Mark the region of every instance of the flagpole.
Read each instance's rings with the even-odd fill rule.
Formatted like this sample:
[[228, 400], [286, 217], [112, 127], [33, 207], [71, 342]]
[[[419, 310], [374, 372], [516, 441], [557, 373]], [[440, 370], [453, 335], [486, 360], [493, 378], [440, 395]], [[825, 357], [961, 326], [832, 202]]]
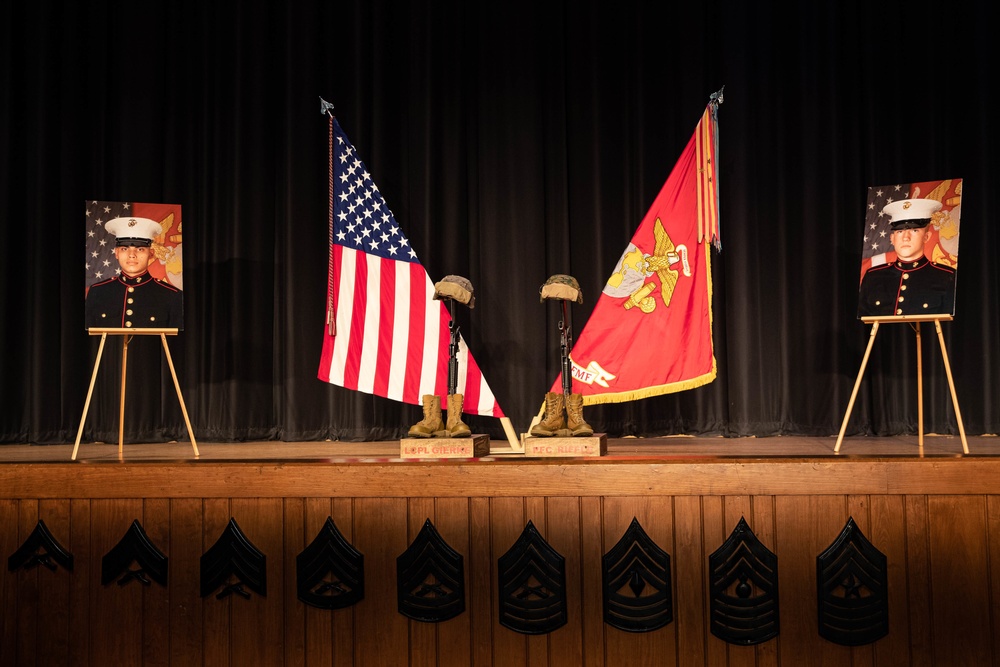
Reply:
[[333, 123], [334, 117], [332, 113], [333, 106], [320, 97], [321, 107], [321, 114], [328, 115], [328, 247], [328, 290], [326, 320], [329, 336], [336, 336], [336, 321], [333, 297], [334, 273], [334, 262], [332, 249], [334, 216], [334, 162]]

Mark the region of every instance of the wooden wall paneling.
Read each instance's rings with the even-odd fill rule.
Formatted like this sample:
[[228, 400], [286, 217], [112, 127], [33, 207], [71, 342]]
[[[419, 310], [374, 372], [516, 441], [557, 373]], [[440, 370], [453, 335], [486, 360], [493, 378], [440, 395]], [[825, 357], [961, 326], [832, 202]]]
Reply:
[[92, 532], [91, 523], [92, 501], [88, 499], [72, 499], [70, 503], [70, 524], [69, 541], [63, 545], [74, 556], [74, 568], [71, 578], [68, 604], [70, 625], [69, 632], [70, 658], [69, 666], [78, 667], [87, 667], [91, 665], [92, 642], [91, 627], [97, 620], [91, 614], [93, 591], [100, 586], [100, 577], [99, 558], [95, 568], [91, 554]]
[[[494, 580], [491, 584], [492, 589], [496, 591], [498, 596], [503, 595], [498, 586], [498, 574], [496, 570], [498, 560], [512, 548], [523, 531], [529, 518], [526, 512], [526, 501], [520, 497], [493, 497], [491, 501], [490, 521], [492, 529], [491, 542], [492, 546], [491, 563], [494, 569]], [[520, 667], [530, 664], [535, 667], [534, 663], [528, 663], [527, 637], [500, 624], [499, 612], [500, 598], [498, 597], [491, 611], [495, 620], [493, 624], [494, 662], [495, 667]]]
[[0, 499], [0, 554], [3, 558], [0, 576], [0, 665], [15, 665], [17, 657], [17, 632], [19, 620], [19, 609], [17, 595], [19, 573], [8, 570], [8, 559], [21, 546], [23, 539], [20, 535], [18, 516], [20, 501], [11, 499]]
[[817, 654], [816, 647], [822, 645], [822, 651], [818, 656], [824, 666], [836, 666], [851, 667], [851, 649], [821, 639], [818, 634], [818, 624], [816, 578], [816, 557], [834, 541], [841, 532], [848, 518], [846, 497], [839, 495], [819, 496], [779, 496], [775, 498], [776, 542], [768, 547], [778, 555], [780, 620], [779, 653], [782, 664], [789, 660], [793, 665], [800, 656]]
[[203, 500], [193, 498], [170, 499], [169, 512], [169, 540], [161, 548], [168, 556], [169, 615], [164, 619], [169, 623], [170, 633], [169, 653], [171, 667], [201, 664], [205, 647], [205, 605], [218, 606], [213, 596], [209, 598], [210, 602], [203, 601], [200, 595], [201, 578], [200, 567], [200, 557], [219, 535], [212, 536], [213, 541], [206, 544], [206, 533], [204, 526]]
[[[39, 626], [38, 663], [42, 665], [65, 665], [68, 661], [70, 648], [69, 643], [69, 609], [67, 602], [69, 598], [70, 582], [73, 573], [60, 566], [55, 572], [43, 567], [38, 580], [39, 611], [42, 613], [38, 620]], [[58, 542], [68, 551], [70, 534], [70, 502], [65, 499], [40, 501], [38, 515]]]
[[[601, 498], [580, 497], [581, 530], [581, 561], [582, 581], [581, 606], [585, 611], [581, 619], [582, 635], [582, 656], [581, 667], [605, 667], [606, 626], [603, 620], [603, 597], [602, 574], [604, 547], [603, 531], [606, 519]], [[641, 657], [635, 656], [636, 661], [641, 663]]]
[[92, 571], [87, 574], [93, 578], [92, 584], [94, 588], [90, 620], [94, 665], [140, 665], [142, 660], [143, 594], [141, 585], [120, 586], [114, 581], [106, 585], [101, 585], [102, 558], [121, 541], [134, 520], [142, 517], [142, 501], [138, 499], [96, 499], [92, 501], [93, 510], [91, 519], [92, 539], [91, 549]]
[[[338, 638], [334, 629], [337, 610], [320, 609], [300, 602], [297, 598], [298, 593], [296, 585], [297, 569], [295, 565], [297, 556], [313, 541], [325, 525], [327, 518], [333, 518], [336, 527], [346, 539], [350, 526], [337, 521], [332, 512], [332, 500], [328, 498], [305, 498], [300, 507], [293, 504], [291, 499], [286, 499], [286, 568], [295, 573], [292, 577], [292, 590], [286, 590], [285, 600], [294, 599], [291, 616], [303, 624], [301, 630], [286, 634], [286, 642], [302, 642], [302, 663], [306, 665], [343, 665], [333, 660], [334, 646]], [[340, 637], [349, 643], [353, 641], [352, 633], [348, 631], [347, 638]], [[289, 527], [290, 522], [299, 522], [299, 527]], [[286, 644], [286, 656], [290, 652]], [[296, 516], [300, 511], [302, 516]]]
[[[524, 497], [525, 515], [525, 520], [522, 528], [527, 525], [528, 520], [532, 521], [539, 533], [550, 546], [565, 557], [565, 554], [553, 545], [547, 518], [547, 505], [545, 497], [535, 496]], [[550, 643], [552, 633], [537, 635], [526, 635], [527, 664], [533, 667], [546, 667], [552, 665], [550, 655]], [[565, 625], [554, 632], [564, 631]], [[573, 599], [572, 594], [568, 594], [566, 598]]]
[[[863, 494], [847, 496], [847, 507], [844, 522], [838, 531], [837, 535], [843, 530], [848, 518], [853, 517], [855, 525], [876, 548], [884, 554], [886, 553], [881, 546], [872, 539], [871, 497]], [[864, 646], [854, 646], [850, 648], [851, 658], [851, 667], [875, 667], [875, 647], [872, 643]], [[833, 536], [827, 546], [833, 543], [838, 536]], [[823, 547], [816, 551], [817, 556], [827, 547]], [[886, 554], [886, 570], [889, 566], [887, 553]], [[830, 642], [820, 638], [824, 645]], [[817, 610], [817, 623], [818, 621], [818, 608]], [[817, 601], [819, 594], [817, 590]]]
[[431, 521], [441, 538], [453, 549], [464, 554], [449, 537], [437, 524], [435, 514], [435, 500], [431, 498], [410, 498], [407, 503], [407, 513], [406, 540], [402, 548], [392, 556], [392, 581], [394, 585], [394, 613], [406, 619], [409, 629], [409, 667], [432, 667], [438, 662], [438, 631], [440, 624], [414, 620], [400, 614], [398, 610], [398, 600], [399, 580], [397, 566], [397, 558], [406, 551], [419, 534], [427, 520]]
[[[333, 658], [332, 667], [353, 667], [357, 662], [357, 652], [363, 644], [363, 639], [357, 631], [356, 610], [365, 600], [360, 600], [359, 604], [333, 611], [332, 638], [332, 650]], [[358, 547], [356, 542], [355, 519], [355, 507], [353, 498], [335, 498], [330, 501], [331, 507], [328, 513], [322, 517], [318, 515], [322, 504], [316, 507], [310, 507], [310, 534], [314, 536], [328, 515], [332, 518], [343, 538], [363, 555], [365, 567], [364, 580], [366, 588], [365, 599], [369, 597], [368, 583], [371, 579], [371, 555], [365, 553], [364, 549]], [[332, 663], [318, 661], [317, 665], [327, 665]]]
[[232, 663], [236, 665], [281, 665], [284, 655], [283, 643], [284, 597], [282, 572], [285, 568], [283, 542], [283, 500], [279, 498], [235, 498], [231, 500], [232, 515], [244, 535], [266, 557], [266, 597], [251, 591], [249, 601], [236, 595], [231, 608], [233, 626]]
[[454, 618], [436, 625], [439, 659], [437, 665], [470, 665], [473, 661], [472, 643], [474, 639], [470, 601], [472, 586], [471, 569], [473, 565], [471, 555], [469, 499], [463, 498], [437, 498], [434, 502], [435, 506], [433, 522], [442, 539], [463, 557], [465, 600], [465, 611]]
[[[701, 496], [701, 511], [703, 540], [702, 551], [698, 557], [703, 566], [703, 577], [700, 581], [704, 598], [703, 625], [699, 628], [704, 644], [705, 665], [728, 665], [729, 644], [711, 633], [711, 605], [710, 582], [712, 575], [709, 564], [709, 557], [724, 544], [737, 525], [740, 518], [736, 518], [730, 525], [725, 514], [725, 496]], [[689, 649], [681, 653], [682, 665], [690, 656]], [[747, 517], [748, 525], [751, 518]]]
[[565, 573], [567, 589], [567, 624], [549, 634], [548, 664], [560, 667], [580, 667], [583, 663], [583, 620], [585, 616], [600, 616], [602, 607], [591, 608], [586, 605], [584, 580], [588, 577], [600, 578], [599, 571], [585, 573], [582, 569], [582, 552], [586, 547], [599, 551], [599, 545], [584, 545], [581, 540], [582, 523], [600, 523], [600, 515], [582, 516], [580, 498], [571, 496], [547, 497], [546, 504], [546, 522], [548, 529], [545, 534], [551, 546], [564, 557]]
[[[743, 495], [728, 495], [722, 498], [723, 524], [727, 530], [727, 537], [738, 524], [741, 518], [745, 520], [755, 535], [765, 546], [774, 551], [773, 531], [766, 525], [761, 525], [756, 522], [752, 510], [751, 497]], [[757, 651], [768, 646], [772, 651], [777, 642], [773, 639], [761, 644], [749, 646], [743, 646], [730, 644], [726, 644], [727, 659], [725, 663], [728, 667], [755, 667]], [[716, 648], [716, 642], [711, 642], [709, 646], [710, 651]], [[779, 554], [779, 569], [781, 561]]]
[[[33, 567], [29, 569], [23, 567], [13, 573], [14, 587], [15, 612], [12, 618], [16, 619], [16, 626], [14, 642], [17, 664], [34, 665], [38, 664], [38, 645], [41, 640], [39, 636], [39, 605], [43, 608], [55, 600], [38, 600], [38, 579], [40, 571], [49, 572], [46, 568]], [[17, 507], [16, 529], [12, 531], [17, 537], [15, 550], [24, 543], [38, 524], [38, 500], [22, 500]]]
[[355, 612], [357, 645], [356, 663], [361, 667], [393, 667], [400, 657], [409, 654], [408, 634], [409, 628], [408, 619], [399, 614], [396, 590], [396, 557], [407, 548], [407, 500], [399, 498], [356, 498], [354, 547], [365, 555], [366, 583], [365, 599], [358, 604]]
[[306, 663], [306, 626], [305, 619], [307, 605], [298, 600], [297, 573], [297, 556], [316, 535], [308, 536], [305, 532], [305, 498], [284, 498], [282, 512], [283, 539], [282, 544], [282, 560], [283, 566], [280, 572], [282, 580], [282, 606], [284, 610], [283, 627], [283, 656], [282, 667], [304, 667]]
[[[129, 582], [126, 587], [137, 586], [142, 593], [142, 641], [143, 667], [170, 667], [170, 607], [169, 586], [171, 561], [170, 556], [170, 501], [166, 499], [150, 499], [143, 501], [142, 515], [136, 517], [150, 542], [167, 557], [167, 579], [166, 586], [149, 579], [149, 586], [137, 581]], [[140, 566], [133, 562], [129, 567], [134, 569]], [[119, 542], [131, 526], [131, 521], [129, 527], [119, 538]]]
[[[876, 548], [884, 554], [886, 553], [881, 546], [874, 542], [872, 534], [871, 503], [869, 496], [865, 495], [848, 495], [847, 499], [846, 518], [852, 517], [857, 527]], [[850, 648], [851, 658], [851, 667], [874, 667], [875, 663], [874, 645], [864, 645]], [[826, 547], [822, 547], [815, 552], [817, 557]], [[846, 522], [845, 518], [837, 535], [842, 531]], [[837, 538], [833, 536], [827, 546]], [[821, 637], [820, 642], [827, 643]]]
[[995, 656], [991, 656], [989, 583], [986, 532], [985, 496], [929, 496], [927, 500], [931, 568], [932, 573], [934, 644], [935, 654], [940, 664], [947, 663], [955, 667], [984, 665], [992, 662]]
[[987, 500], [987, 511], [988, 551], [990, 560], [988, 564], [989, 572], [991, 608], [992, 650], [995, 662], [1000, 660], [1000, 495], [988, 495]]
[[[631, 659], [638, 665], [653, 664], [665, 667], [678, 665], [677, 658], [677, 616], [678, 612], [677, 573], [678, 564], [674, 540], [673, 498], [668, 496], [615, 497], [603, 498], [603, 535], [598, 538], [585, 538], [590, 542], [600, 545], [599, 561], [586, 572], [590, 584], [598, 587], [597, 594], [600, 605], [595, 612], [589, 612], [602, 626], [606, 645], [607, 665], [615, 665]], [[674, 621], [661, 628], [646, 632], [635, 633], [622, 630], [604, 623], [602, 572], [604, 555], [620, 541], [632, 522], [633, 518], [637, 519], [649, 538], [670, 555], [671, 579]], [[605, 665], [604, 661], [593, 664]]]
[[[200, 599], [203, 621], [203, 664], [208, 665], [231, 665], [231, 646], [233, 641], [238, 641], [240, 629], [232, 627], [231, 613], [232, 605], [246, 602], [241, 597], [232, 595], [218, 599], [220, 591], [216, 589]], [[198, 573], [198, 590], [200, 596], [201, 584], [201, 558], [222, 536], [232, 516], [229, 498], [206, 498], [203, 502], [203, 524], [202, 543], [199, 550]]]
[[[751, 507], [750, 511], [752, 529], [759, 539], [773, 551], [777, 553], [774, 546], [777, 542], [777, 529], [775, 513], [775, 497], [768, 495], [759, 495], [750, 498]], [[779, 667], [779, 650], [781, 638], [780, 634], [776, 641], [770, 641], [757, 645], [755, 649], [755, 667]], [[779, 588], [781, 573], [781, 559], [779, 553]]]
[[492, 667], [494, 634], [497, 630], [496, 617], [498, 602], [496, 597], [497, 575], [495, 553], [491, 530], [491, 499], [482, 497], [474, 497], [468, 499], [469, 515], [469, 537], [470, 543], [466, 567], [468, 583], [468, 611], [471, 622], [471, 667]]
[[[38, 656], [38, 644], [41, 640], [39, 626], [40, 620], [38, 586], [39, 577], [50, 573], [47, 568], [41, 566], [28, 569], [23, 567], [16, 571], [16, 611], [14, 616], [17, 620], [17, 627], [15, 641], [17, 647], [16, 651], [18, 664], [31, 667], [37, 664]], [[26, 500], [20, 502], [18, 509], [18, 520], [16, 532], [18, 536], [17, 547], [25, 542], [34, 530], [39, 519], [38, 512], [38, 500]], [[65, 548], [65, 543], [60, 540]]]
[[862, 526], [864, 533], [874, 546], [886, 556], [888, 577], [889, 634], [874, 644], [874, 656], [877, 666], [902, 667], [909, 664], [909, 648], [911, 644], [909, 621], [909, 602], [907, 580], [906, 544], [904, 498], [898, 495], [872, 495], [870, 499], [870, 528]]
[[916, 667], [931, 667], [935, 666], [934, 633], [932, 611], [931, 573], [928, 517], [927, 510], [927, 495], [909, 495], [904, 497], [904, 504], [906, 533], [907, 593], [910, 605], [909, 609], [910, 663]]
[[[702, 517], [701, 496], [676, 496], [674, 500], [675, 534], [676, 553], [672, 554], [675, 582], [675, 618], [677, 641], [677, 661], [679, 665], [690, 665], [706, 664], [705, 645], [709, 631], [708, 626], [708, 555], [722, 544], [724, 538], [722, 526], [716, 521], [712, 535], [706, 535]], [[706, 545], [706, 538], [710, 545]]]

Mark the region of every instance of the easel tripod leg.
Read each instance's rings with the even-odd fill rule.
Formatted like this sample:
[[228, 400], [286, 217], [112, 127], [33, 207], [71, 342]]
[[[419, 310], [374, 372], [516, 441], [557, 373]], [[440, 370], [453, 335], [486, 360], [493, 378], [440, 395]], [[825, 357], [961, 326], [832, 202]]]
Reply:
[[76, 460], [84, 426], [89, 408], [102, 354], [106, 340], [107, 334], [102, 335], [92, 374], [90, 385], [87, 394], [74, 447], [71, 458], [71, 460]]
[[969, 450], [954, 383], [941, 326], [939, 320], [935, 320], [935, 326], [941, 349], [945, 369], [950, 389], [959, 429], [964, 453], [969, 454]]
[[126, 383], [126, 378], [128, 347], [130, 338], [127, 334], [123, 339], [121, 374], [120, 408], [119, 425], [119, 433], [118, 450], [119, 460], [123, 460], [123, 440], [125, 409]]
[[196, 441], [184, 401], [179, 383], [169, 350], [165, 334], [161, 334], [161, 339], [165, 354], [179, 401], [180, 405], [194, 453], [196, 457], [200, 456]]
[[871, 330], [869, 342], [864, 355], [843, 421], [834, 450], [835, 453], [839, 453], [849, 419], [863, 376], [875, 339], [879, 326], [879, 322], [875, 322]]
[[918, 411], [918, 447], [921, 455], [923, 454], [924, 438], [923, 399], [922, 364], [921, 329], [921, 324], [919, 321], [915, 323], [916, 341], [916, 347], [917, 389]]

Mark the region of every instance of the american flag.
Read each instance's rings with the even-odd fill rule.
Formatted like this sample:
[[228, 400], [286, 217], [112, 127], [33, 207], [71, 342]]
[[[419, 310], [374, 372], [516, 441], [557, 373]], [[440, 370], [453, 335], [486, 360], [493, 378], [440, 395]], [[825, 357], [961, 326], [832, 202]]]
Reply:
[[862, 275], [873, 266], [878, 266], [893, 260], [894, 256], [888, 257], [887, 253], [894, 250], [890, 239], [891, 231], [889, 226], [890, 218], [882, 213], [882, 209], [891, 202], [909, 198], [911, 183], [898, 184], [873, 187], [869, 187], [866, 205], [865, 227], [863, 236], [862, 259]]
[[[330, 271], [328, 291], [329, 310], [318, 377], [328, 383], [420, 406], [424, 394], [447, 397], [451, 316], [442, 300], [433, 300], [434, 286], [361, 159], [335, 118], [330, 114]], [[459, 339], [457, 393], [464, 395], [463, 412], [500, 418], [504, 415], [463, 339]]]
[[86, 229], [85, 284], [87, 290], [93, 284], [115, 276], [120, 272], [120, 266], [114, 254], [116, 237], [104, 230], [104, 224], [114, 218], [133, 214], [129, 202], [86, 201], [86, 216], [85, 225]]

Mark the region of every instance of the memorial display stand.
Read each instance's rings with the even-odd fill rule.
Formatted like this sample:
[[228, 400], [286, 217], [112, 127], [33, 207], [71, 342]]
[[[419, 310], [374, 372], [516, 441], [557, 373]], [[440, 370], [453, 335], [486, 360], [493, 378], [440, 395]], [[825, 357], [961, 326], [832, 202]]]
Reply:
[[872, 323], [872, 327], [869, 340], [835, 446], [834, 452], [839, 454], [847, 425], [880, 324], [885, 323], [912, 323], [916, 336], [918, 419], [918, 445], [922, 454], [924, 441], [923, 417], [921, 327], [921, 322], [934, 322], [955, 412], [964, 453], [969, 455], [969, 450], [945, 343], [941, 326], [941, 321], [952, 321], [951, 315], [927, 315], [925, 316], [908, 316], [862, 317], [862, 321]]
[[153, 329], [105, 328], [92, 328], [87, 330], [91, 336], [100, 335], [101, 339], [97, 354], [87, 395], [71, 459], [76, 459], [105, 344], [109, 335], [123, 337], [121, 372], [118, 454], [119, 460], [123, 460], [123, 444], [128, 346], [132, 337], [139, 335], [158, 335], [161, 339], [164, 352], [171, 374], [195, 457], [200, 455], [170, 353], [166, 336], [178, 334], [178, 328]]
[[[550, 402], [555, 395], [552, 391], [546, 395], [546, 401], [532, 421], [527, 433], [521, 435], [521, 448], [526, 457], [599, 457], [607, 454], [607, 433], [594, 433], [591, 427], [582, 419], [582, 396], [576, 395], [578, 402], [575, 407], [570, 407], [573, 380], [572, 371], [573, 365], [570, 355], [572, 347], [572, 327], [568, 302], [573, 300], [582, 303], [578, 282], [572, 276], [558, 274], [549, 278], [540, 288], [541, 300], [554, 299], [559, 301], [561, 312], [558, 328], [560, 335], [560, 373], [562, 396], [557, 397], [557, 402]], [[537, 432], [535, 426], [542, 426]]]

